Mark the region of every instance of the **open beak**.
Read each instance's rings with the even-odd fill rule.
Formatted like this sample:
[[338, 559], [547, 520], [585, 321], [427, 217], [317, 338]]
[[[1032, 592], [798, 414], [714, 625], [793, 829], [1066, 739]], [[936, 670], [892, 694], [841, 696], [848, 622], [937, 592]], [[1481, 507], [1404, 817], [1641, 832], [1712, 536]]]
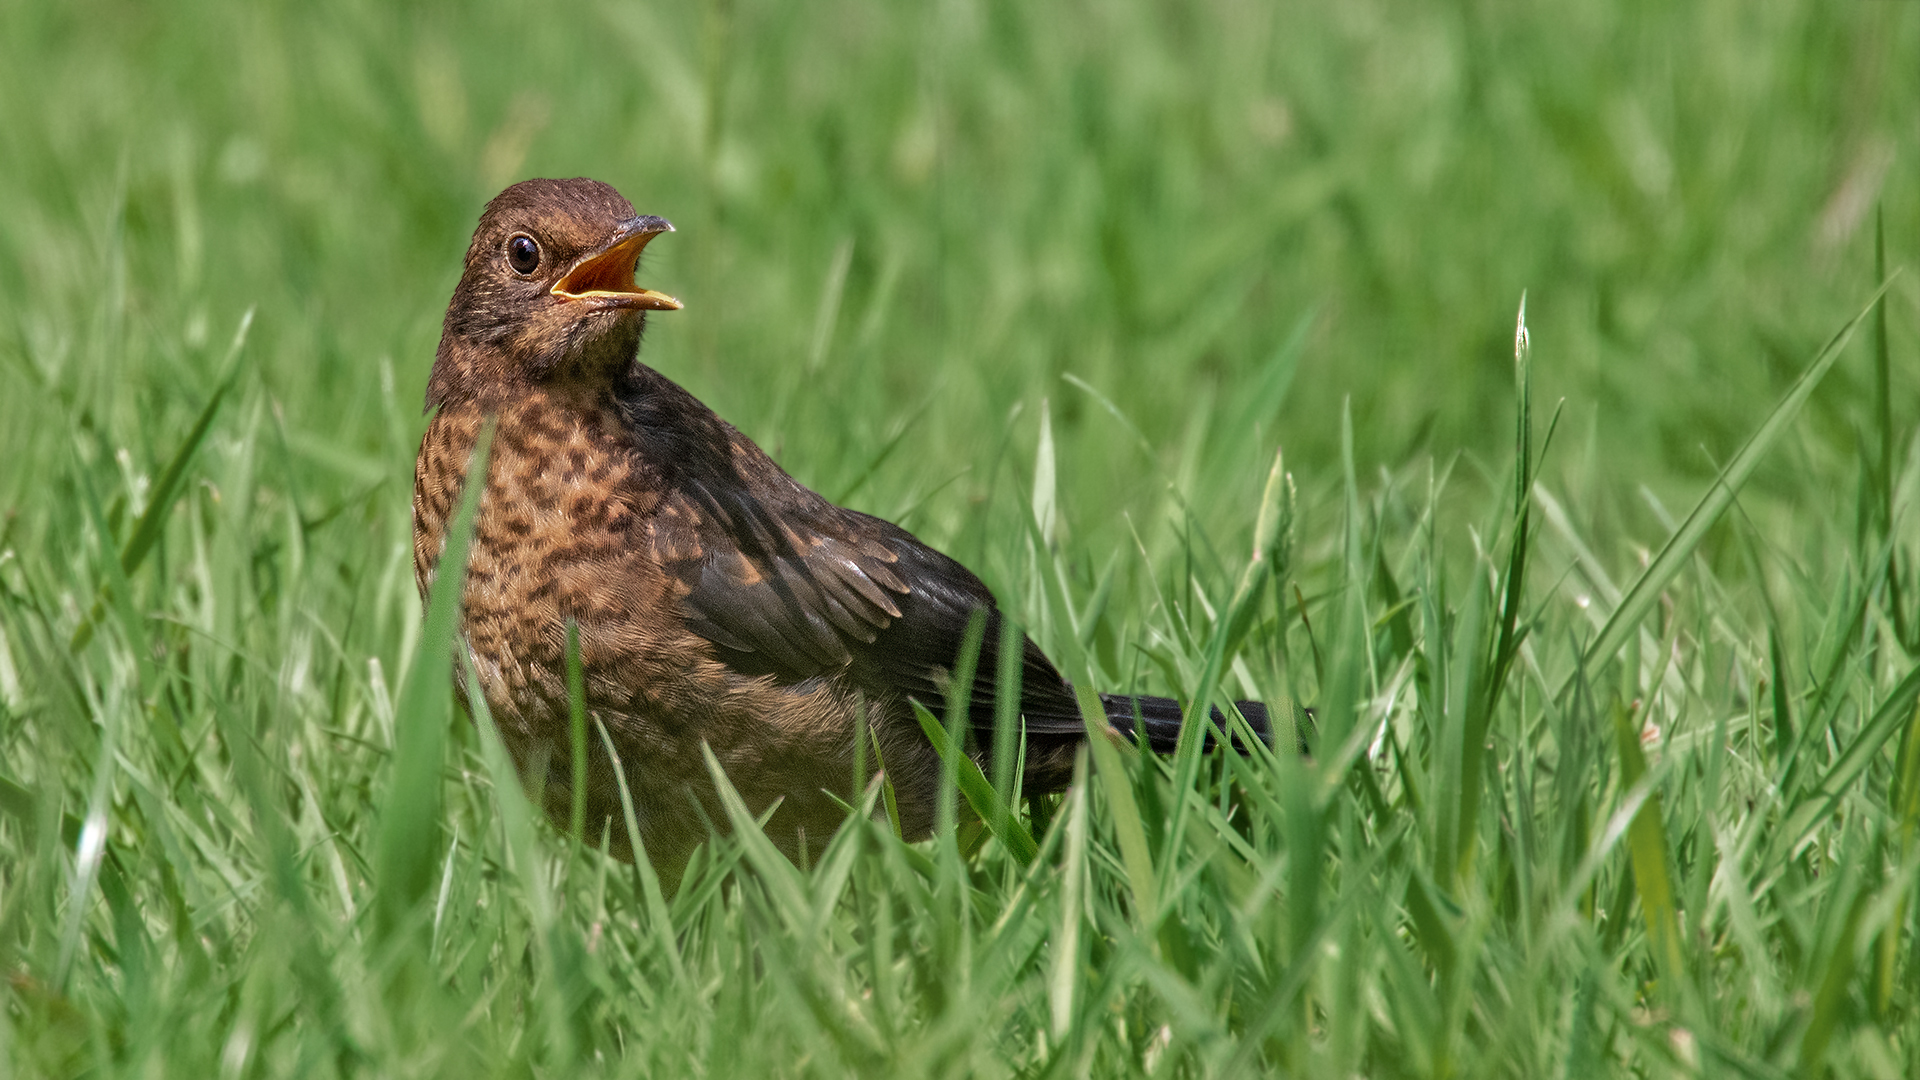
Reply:
[[621, 222], [610, 239], [602, 248], [581, 258], [551, 289], [551, 294], [565, 300], [594, 300], [613, 306], [655, 310], [678, 310], [683, 306], [677, 299], [662, 293], [637, 287], [634, 274], [638, 258], [649, 241], [661, 233], [673, 231], [673, 226], [662, 217], [644, 216]]

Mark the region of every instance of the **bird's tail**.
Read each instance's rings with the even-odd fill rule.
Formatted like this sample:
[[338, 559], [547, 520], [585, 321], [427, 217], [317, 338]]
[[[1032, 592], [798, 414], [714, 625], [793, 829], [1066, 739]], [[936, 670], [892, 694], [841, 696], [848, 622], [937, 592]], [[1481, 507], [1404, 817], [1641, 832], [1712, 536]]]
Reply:
[[[1156, 752], [1171, 753], [1177, 744], [1182, 724], [1181, 708], [1177, 701], [1166, 697], [1100, 694], [1109, 721], [1118, 732], [1131, 736], [1143, 730], [1147, 744]], [[1234, 706], [1254, 732], [1269, 746], [1282, 745], [1304, 746], [1308, 713], [1289, 702], [1282, 701], [1276, 709], [1256, 701], [1236, 701]], [[1206, 733], [1206, 746], [1212, 746], [1222, 736], [1235, 737], [1225, 714], [1216, 706], [1211, 712], [1212, 723]]]

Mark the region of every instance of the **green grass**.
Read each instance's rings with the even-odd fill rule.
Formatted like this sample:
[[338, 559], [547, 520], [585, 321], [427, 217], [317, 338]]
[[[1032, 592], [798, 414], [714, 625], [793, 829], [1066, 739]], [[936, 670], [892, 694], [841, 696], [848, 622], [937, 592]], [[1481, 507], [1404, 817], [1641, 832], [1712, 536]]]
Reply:
[[[190, 1075], [1776, 1076], [1920, 1074], [1920, 453], [1912, 391], [1920, 356], [1920, 244], [1920, 4], [1332, 4], [729, 3], [439, 6], [187, 3], [0, 5], [0, 989], [0, 1075]], [[497, 740], [451, 704], [446, 621], [424, 618], [411, 578], [408, 502], [422, 388], [459, 258], [483, 200], [516, 177], [599, 176], [680, 230], [649, 250], [643, 281], [688, 301], [652, 325], [644, 352], [828, 496], [898, 520], [978, 569], [1064, 667], [1099, 688], [1302, 700], [1318, 707], [1314, 754], [1146, 758], [1101, 743], [1063, 799], [1007, 813], [1008, 777], [955, 770], [951, 832], [916, 846], [894, 838], [880, 788], [806, 869], [791, 867], [740, 816], [668, 898], [648, 872], [581, 849], [531, 813]], [[1513, 322], [1524, 290], [1531, 359], [1516, 369]]]

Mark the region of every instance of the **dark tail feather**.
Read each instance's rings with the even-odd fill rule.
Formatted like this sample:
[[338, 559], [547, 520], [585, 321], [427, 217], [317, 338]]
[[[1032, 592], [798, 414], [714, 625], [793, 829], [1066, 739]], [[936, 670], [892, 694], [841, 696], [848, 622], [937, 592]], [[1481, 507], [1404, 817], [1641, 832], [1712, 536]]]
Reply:
[[[1136, 731], [1136, 720], [1143, 726], [1147, 742], [1155, 752], [1169, 753], [1176, 747], [1182, 722], [1179, 702], [1165, 697], [1100, 694], [1109, 721], [1117, 731], [1132, 736]], [[1262, 741], [1270, 746], [1275, 744], [1274, 718], [1266, 702], [1236, 701], [1235, 707]], [[1304, 750], [1307, 713], [1286, 701], [1278, 709], [1283, 746], [1289, 737]], [[1206, 746], [1213, 746], [1220, 736], [1230, 734], [1233, 730], [1223, 712], [1217, 707], [1212, 710], [1212, 724], [1206, 735]]]

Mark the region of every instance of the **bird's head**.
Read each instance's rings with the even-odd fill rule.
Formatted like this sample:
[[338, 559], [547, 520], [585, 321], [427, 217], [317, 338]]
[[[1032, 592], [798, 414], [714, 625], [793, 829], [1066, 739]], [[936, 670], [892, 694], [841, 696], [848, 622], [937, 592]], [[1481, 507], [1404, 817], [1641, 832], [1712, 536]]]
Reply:
[[630, 203], [608, 184], [581, 178], [565, 180], [533, 179], [510, 186], [487, 205], [465, 258], [464, 270], [449, 307], [428, 393], [429, 408], [452, 400], [559, 378], [610, 377], [632, 362], [648, 311], [679, 309], [679, 300], [635, 284], [636, 263], [650, 239], [673, 228], [663, 217], [636, 216]]

